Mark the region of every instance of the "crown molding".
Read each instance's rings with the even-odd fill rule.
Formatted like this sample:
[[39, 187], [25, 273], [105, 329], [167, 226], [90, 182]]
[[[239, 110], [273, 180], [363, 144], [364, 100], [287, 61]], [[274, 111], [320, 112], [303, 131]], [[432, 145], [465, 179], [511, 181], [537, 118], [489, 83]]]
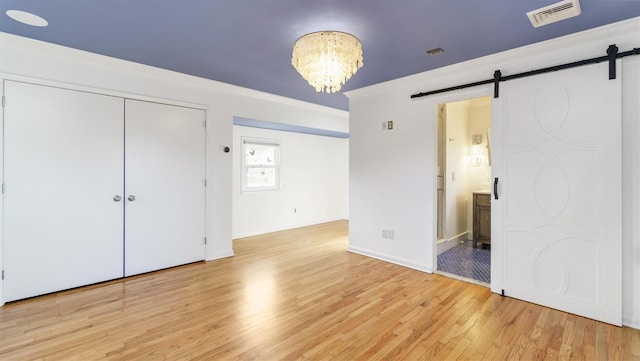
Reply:
[[[224, 94], [241, 96], [276, 103], [338, 117], [348, 118], [348, 112], [343, 110], [320, 105], [282, 96], [200, 77], [129, 61], [89, 52], [16, 35], [0, 32], [0, 47], [13, 48], [34, 53], [34, 55], [42, 54], [88, 64], [94, 67], [106, 67], [121, 72], [131, 73], [137, 76], [145, 76], [202, 88]], [[2, 68], [0, 63], [0, 72]]]

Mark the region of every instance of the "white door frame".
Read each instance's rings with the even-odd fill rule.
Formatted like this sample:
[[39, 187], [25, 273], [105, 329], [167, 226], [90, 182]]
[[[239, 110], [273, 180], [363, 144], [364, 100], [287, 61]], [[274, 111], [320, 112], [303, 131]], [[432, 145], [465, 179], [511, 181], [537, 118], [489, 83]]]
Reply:
[[[444, 104], [484, 97], [493, 96], [493, 84], [474, 87], [458, 90], [454, 92], [441, 94], [432, 96], [427, 100], [429, 103], [428, 107], [432, 109], [435, 121], [434, 129], [431, 135], [431, 140], [437, 149], [438, 139], [438, 133], [437, 129], [438, 125], [438, 104]], [[437, 273], [437, 259], [438, 255], [437, 242], [437, 214], [438, 210], [437, 193], [437, 177], [438, 151], [434, 152], [432, 172], [434, 178], [433, 199], [435, 200], [433, 203], [433, 226], [432, 246], [433, 270]], [[493, 285], [493, 263], [494, 257], [492, 256], [491, 266], [492, 270], [492, 276], [491, 285]], [[492, 255], [495, 248], [493, 240], [492, 241]], [[492, 287], [492, 292], [495, 292]]]

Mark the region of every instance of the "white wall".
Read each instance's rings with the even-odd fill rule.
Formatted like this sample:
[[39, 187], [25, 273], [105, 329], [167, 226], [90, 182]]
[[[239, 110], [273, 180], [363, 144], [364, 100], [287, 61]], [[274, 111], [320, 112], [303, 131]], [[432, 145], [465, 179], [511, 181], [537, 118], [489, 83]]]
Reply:
[[[436, 206], [436, 144], [437, 104], [492, 95], [492, 86], [488, 85], [410, 100], [411, 94], [492, 78], [494, 70], [499, 69], [506, 75], [603, 55], [610, 44], [616, 44], [623, 52], [640, 46], [640, 17], [630, 20], [466, 62], [420, 74], [349, 92], [350, 106], [350, 250], [359, 253], [430, 272], [434, 270]], [[640, 218], [639, 200], [640, 188], [638, 153], [640, 141], [638, 99], [640, 99], [638, 61], [636, 56], [623, 59], [620, 73], [623, 84], [623, 125], [624, 129], [623, 150], [623, 191], [625, 198], [623, 205], [623, 249], [625, 253], [623, 261], [623, 323], [640, 329], [640, 235], [638, 229]], [[382, 239], [379, 234], [380, 227], [395, 228], [395, 240]], [[383, 132], [380, 128], [380, 122], [395, 119], [395, 130]]]
[[468, 109], [469, 101], [463, 101], [446, 104], [446, 159], [445, 192], [446, 215], [445, 220], [445, 239], [455, 239], [457, 243], [466, 239], [467, 228], [468, 204], [470, 199], [468, 165], [469, 143], [468, 132], [469, 114]]
[[[469, 166], [469, 185], [471, 192], [476, 191], [486, 191], [490, 190], [491, 184], [491, 169], [489, 162], [487, 143], [487, 128], [491, 128], [491, 103], [489, 99], [469, 102], [469, 106], [468, 110], [469, 114], [468, 134], [469, 152], [470, 157], [476, 156], [480, 158], [480, 166]], [[474, 153], [474, 148], [471, 142], [472, 137], [475, 133], [481, 135], [481, 144], [475, 145], [476, 153]]]
[[[491, 191], [491, 169], [489, 162], [487, 143], [487, 128], [491, 128], [491, 102], [490, 98], [482, 98], [482, 99], [470, 101], [468, 110], [469, 114], [468, 134], [469, 148], [469, 158], [478, 157], [481, 163], [477, 166], [470, 165], [468, 169], [469, 187], [471, 195], [475, 191]], [[471, 199], [468, 208], [468, 223], [469, 239], [472, 239], [473, 225], [473, 203]], [[471, 144], [472, 135], [481, 134], [481, 144], [475, 145]]]
[[[0, 79], [11, 79], [50, 84], [75, 89], [82, 89], [132, 98], [171, 102], [186, 102], [206, 107], [209, 126], [207, 133], [207, 228], [208, 240], [206, 259], [210, 260], [232, 255], [232, 159], [236, 152], [224, 153], [222, 148], [232, 145], [233, 117], [237, 116], [256, 119], [276, 119], [281, 122], [313, 127], [322, 124], [324, 129], [343, 131], [348, 129], [348, 113], [337, 110], [221, 83], [89, 53], [7, 34], [0, 32]], [[0, 262], [4, 257], [0, 253]]]
[[[233, 148], [238, 150], [233, 156], [233, 221], [232, 238], [237, 238], [348, 218], [348, 139], [255, 128], [235, 125], [233, 129]], [[241, 192], [241, 141], [242, 137], [278, 140], [280, 144], [281, 172], [281, 190], [254, 192]]]

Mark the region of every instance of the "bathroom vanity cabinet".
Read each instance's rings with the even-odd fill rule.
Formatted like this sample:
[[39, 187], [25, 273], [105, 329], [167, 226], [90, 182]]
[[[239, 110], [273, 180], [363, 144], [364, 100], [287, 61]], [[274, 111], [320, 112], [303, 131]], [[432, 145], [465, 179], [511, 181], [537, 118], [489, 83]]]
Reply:
[[491, 244], [491, 194], [488, 192], [473, 192], [473, 247], [476, 248], [478, 243], [487, 244]]

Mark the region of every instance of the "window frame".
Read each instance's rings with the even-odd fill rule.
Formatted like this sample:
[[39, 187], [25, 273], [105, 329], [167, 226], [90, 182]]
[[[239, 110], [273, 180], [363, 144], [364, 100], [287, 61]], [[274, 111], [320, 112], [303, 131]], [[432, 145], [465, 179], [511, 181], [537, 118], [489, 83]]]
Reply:
[[[242, 193], [249, 193], [265, 191], [275, 191], [281, 189], [281, 140], [241, 137], [241, 146], [242, 150], [241, 155], [241, 189]], [[247, 161], [247, 145], [273, 146], [275, 150], [274, 153], [274, 164], [272, 165], [259, 164], [253, 165], [249, 165]], [[251, 187], [248, 186], [248, 170], [251, 168], [265, 168], [274, 170], [275, 185], [271, 186]]]

